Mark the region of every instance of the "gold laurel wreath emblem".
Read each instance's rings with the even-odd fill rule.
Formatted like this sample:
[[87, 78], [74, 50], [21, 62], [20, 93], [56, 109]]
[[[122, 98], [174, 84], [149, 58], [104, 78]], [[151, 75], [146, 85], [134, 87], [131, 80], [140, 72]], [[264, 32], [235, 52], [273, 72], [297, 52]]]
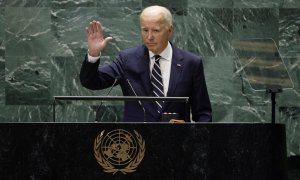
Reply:
[[139, 151], [137, 155], [126, 167], [119, 169], [118, 169], [114, 166], [108, 161], [105, 160], [102, 156], [99, 150], [103, 137], [105, 131], [103, 130], [97, 137], [94, 142], [94, 155], [99, 165], [101, 165], [106, 173], [113, 173], [113, 175], [119, 171], [123, 173], [124, 175], [127, 173], [131, 173], [136, 171], [136, 169], [141, 162], [144, 157], [145, 151], [145, 143], [142, 137], [139, 133], [134, 130], [134, 132], [138, 141], [139, 147]]

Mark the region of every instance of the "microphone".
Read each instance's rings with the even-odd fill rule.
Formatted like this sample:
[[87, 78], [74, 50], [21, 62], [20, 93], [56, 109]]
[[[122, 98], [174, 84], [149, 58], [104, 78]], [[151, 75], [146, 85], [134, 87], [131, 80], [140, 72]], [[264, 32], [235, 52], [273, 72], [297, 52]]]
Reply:
[[[144, 121], [145, 123], [146, 121], [146, 114], [145, 109], [142, 104], [140, 100], [138, 100], [138, 102], [140, 105], [143, 111]], [[130, 88], [136, 97], [138, 97], [136, 92], [135, 91], [128, 78], [126, 78], [127, 83], [129, 84]]]
[[[112, 85], [106, 94], [106, 96], [108, 96], [113, 88], [119, 80], [121, 77], [120, 76], [116, 76]], [[102, 106], [103, 105], [103, 101], [101, 101], [100, 105], [97, 107], [96, 112], [95, 122], [99, 122], [98, 121], [97, 115], [99, 110]]]

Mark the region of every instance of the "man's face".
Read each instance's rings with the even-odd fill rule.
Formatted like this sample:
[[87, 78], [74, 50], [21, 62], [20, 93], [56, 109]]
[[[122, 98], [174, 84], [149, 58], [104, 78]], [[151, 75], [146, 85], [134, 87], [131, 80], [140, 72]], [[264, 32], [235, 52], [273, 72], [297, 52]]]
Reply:
[[143, 40], [144, 43], [147, 48], [155, 54], [160, 54], [166, 47], [171, 36], [172, 32], [172, 27], [168, 25], [166, 21], [159, 15], [146, 15], [142, 17], [141, 18], [141, 33]]

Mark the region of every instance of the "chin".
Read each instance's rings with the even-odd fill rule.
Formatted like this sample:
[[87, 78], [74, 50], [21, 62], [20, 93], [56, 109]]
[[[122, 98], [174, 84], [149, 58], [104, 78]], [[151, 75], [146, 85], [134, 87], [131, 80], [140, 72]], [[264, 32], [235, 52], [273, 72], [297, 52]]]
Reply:
[[156, 49], [156, 47], [155, 46], [147, 45], [146, 46], [147, 48], [152, 51]]
[[150, 48], [148, 47], [149, 50], [155, 54], [157, 52], [156, 49]]

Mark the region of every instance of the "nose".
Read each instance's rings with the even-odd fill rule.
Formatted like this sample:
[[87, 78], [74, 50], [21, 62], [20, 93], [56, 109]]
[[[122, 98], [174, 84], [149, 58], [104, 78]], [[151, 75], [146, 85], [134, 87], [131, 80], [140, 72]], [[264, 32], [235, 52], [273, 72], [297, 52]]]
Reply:
[[153, 40], [154, 38], [153, 33], [150, 31], [149, 30], [147, 37], [148, 40]]

